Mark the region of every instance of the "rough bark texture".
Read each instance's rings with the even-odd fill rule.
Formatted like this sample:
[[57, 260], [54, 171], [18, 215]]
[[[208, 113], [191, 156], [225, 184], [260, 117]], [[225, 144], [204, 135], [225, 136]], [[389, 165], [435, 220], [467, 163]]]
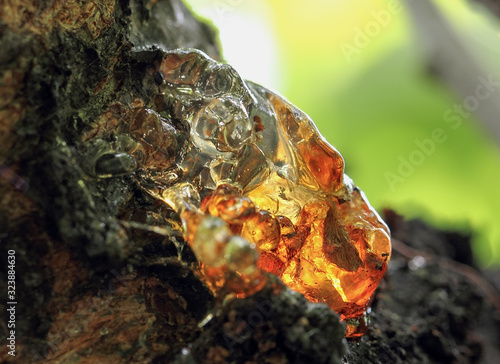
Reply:
[[[194, 47], [217, 59], [219, 52], [212, 29], [196, 20], [179, 0], [162, 1], [120, 0], [69, 1], [13, 0], [0, 4], [0, 204], [1, 276], [7, 277], [7, 250], [16, 251], [16, 357], [9, 356], [7, 346], [0, 346], [0, 361], [23, 363], [245, 363], [379, 363], [487, 363], [500, 362], [498, 294], [473, 268], [468, 238], [457, 234], [436, 232], [416, 222], [406, 223], [390, 212], [387, 217], [397, 241], [389, 272], [374, 301], [371, 331], [360, 340], [345, 343], [337, 315], [323, 305], [313, 304], [274, 281], [252, 298], [218, 302], [192, 272], [193, 255], [178, 234], [153, 228], [176, 218], [171, 211], [148, 196], [137, 185], [133, 173], [98, 179], [93, 170], [99, 152], [85, 144], [82, 136], [92, 122], [127, 92], [148, 102], [148, 84], [143, 82], [147, 69], [166, 49]], [[8, 336], [6, 308], [6, 279], [0, 279], [2, 320], [0, 324], [1, 337]], [[99, 148], [112, 150], [112, 140]]]

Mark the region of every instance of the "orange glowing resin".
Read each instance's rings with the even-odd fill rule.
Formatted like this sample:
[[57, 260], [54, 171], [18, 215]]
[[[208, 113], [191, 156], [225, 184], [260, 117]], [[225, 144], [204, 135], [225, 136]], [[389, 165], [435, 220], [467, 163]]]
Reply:
[[120, 150], [135, 158], [138, 168], [148, 172], [147, 183], [139, 182], [148, 193], [166, 202], [183, 220], [185, 237], [199, 261], [201, 277], [216, 295], [234, 294], [241, 297], [254, 293], [264, 286], [270, 273], [277, 275], [288, 286], [313, 301], [326, 303], [348, 323], [347, 336], [354, 337], [363, 334], [363, 321], [371, 298], [386, 270], [391, 250], [388, 228], [368, 203], [363, 194], [344, 173], [343, 157], [324, 140], [309, 117], [281, 97], [254, 83], [244, 82], [231, 66], [216, 62], [198, 50], [177, 50], [164, 53], [162, 59], [157, 62], [151, 75], [157, 82], [158, 92], [150, 104], [121, 105], [119, 121], [115, 127], [122, 139], [131, 140], [122, 143]]

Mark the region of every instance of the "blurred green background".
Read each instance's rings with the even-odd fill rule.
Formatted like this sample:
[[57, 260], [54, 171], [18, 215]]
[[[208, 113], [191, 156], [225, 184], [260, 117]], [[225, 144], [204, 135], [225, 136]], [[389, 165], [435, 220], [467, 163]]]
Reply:
[[[187, 0], [193, 10], [218, 28], [225, 60], [236, 68], [244, 78], [252, 80], [276, 91], [310, 115], [326, 139], [340, 151], [346, 160], [346, 172], [365, 193], [373, 206], [379, 210], [388, 206], [409, 218], [418, 216], [436, 227], [473, 232], [475, 254], [481, 266], [500, 266], [500, 148], [473, 117], [465, 118], [460, 126], [454, 130], [443, 115], [461, 101], [438, 80], [430, 76], [426, 70], [422, 49], [416, 37], [406, 8], [398, 0], [317, 0], [310, 2], [299, 0]], [[489, 65], [489, 72], [500, 74], [500, 26], [494, 17], [462, 0], [436, 0], [441, 10], [475, 52]], [[436, 126], [444, 130], [443, 142], [437, 143], [424, 154], [418, 144], [431, 137]], [[402, 174], [398, 171], [405, 162], [410, 164]]]

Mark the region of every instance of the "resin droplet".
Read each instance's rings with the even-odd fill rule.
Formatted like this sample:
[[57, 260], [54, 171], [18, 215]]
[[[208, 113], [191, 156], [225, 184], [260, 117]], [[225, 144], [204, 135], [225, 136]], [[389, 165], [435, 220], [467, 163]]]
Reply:
[[[347, 337], [362, 335], [370, 299], [386, 271], [391, 251], [388, 229], [360, 191], [344, 173], [344, 161], [341, 155], [324, 140], [308, 116], [279, 96], [256, 84], [244, 81], [230, 66], [216, 62], [198, 50], [175, 50], [163, 54], [162, 58], [144, 67], [151, 69], [149, 84], [159, 89], [149, 105], [134, 102], [112, 106], [97, 119], [94, 129], [86, 133], [87, 138], [115, 139], [116, 150], [107, 152], [115, 158], [99, 158], [97, 169], [122, 174], [137, 167], [143, 173], [137, 173], [139, 185], [154, 197], [167, 203], [183, 220], [185, 237], [199, 261], [199, 274], [216, 295], [232, 294], [241, 297], [254, 293], [263, 287], [271, 273], [280, 277], [284, 283], [313, 301], [326, 303], [348, 323]], [[135, 164], [129, 161], [130, 155], [137, 160]]]

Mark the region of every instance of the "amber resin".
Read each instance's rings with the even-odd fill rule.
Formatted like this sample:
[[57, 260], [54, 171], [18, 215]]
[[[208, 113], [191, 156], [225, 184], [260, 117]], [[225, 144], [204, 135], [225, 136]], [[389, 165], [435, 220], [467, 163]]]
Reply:
[[98, 156], [92, 173], [103, 176], [110, 170], [126, 173], [134, 168], [144, 172], [137, 174], [140, 186], [153, 196], [167, 203], [181, 218], [186, 239], [199, 261], [200, 276], [217, 296], [231, 294], [241, 297], [254, 293], [264, 286], [271, 273], [277, 275], [289, 287], [303, 294], [311, 301], [326, 303], [348, 323], [347, 337], [363, 335], [364, 319], [372, 296], [386, 270], [391, 250], [388, 229], [361, 192], [344, 173], [343, 157], [324, 140], [309, 117], [281, 97], [254, 83], [244, 82], [231, 66], [216, 62], [198, 50], [177, 50], [164, 53], [162, 59], [149, 67], [150, 83], [158, 92], [147, 105], [142, 101], [115, 104], [98, 119], [86, 138], [96, 143], [110, 133], [115, 134], [113, 158]]

